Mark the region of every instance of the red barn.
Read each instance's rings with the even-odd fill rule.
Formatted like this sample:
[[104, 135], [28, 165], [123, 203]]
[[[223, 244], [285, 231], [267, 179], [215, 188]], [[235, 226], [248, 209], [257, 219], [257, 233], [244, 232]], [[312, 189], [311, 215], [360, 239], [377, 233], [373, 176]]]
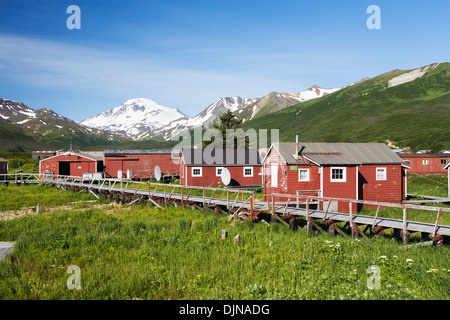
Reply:
[[154, 177], [154, 170], [156, 166], [160, 167], [162, 173], [166, 175], [179, 175], [179, 152], [168, 150], [105, 150], [104, 153], [105, 173], [106, 177], [117, 177], [121, 178], [125, 177], [130, 179]]
[[438, 153], [421, 153], [419, 154], [401, 154], [399, 155], [407, 166], [411, 168], [407, 170], [409, 173], [413, 173], [425, 175], [428, 174], [445, 174], [447, 173], [444, 168], [446, 164], [450, 162], [450, 154]]
[[6, 175], [8, 172], [8, 160], [1, 158], [0, 159], [0, 180], [6, 180]]
[[222, 170], [225, 168], [229, 170], [231, 178], [230, 186], [262, 186], [262, 165], [260, 156], [258, 150], [254, 149], [225, 149], [217, 148], [215, 149], [182, 149], [180, 160], [180, 183], [183, 185], [211, 187], [223, 185], [221, 177]]
[[103, 172], [103, 152], [76, 152], [71, 151], [63, 153], [39, 161], [40, 174], [49, 173], [53, 174], [57, 176], [61, 175], [66, 176], [71, 176], [82, 177], [86, 172], [91, 174]]
[[[320, 196], [327, 197], [392, 202], [401, 202], [406, 196], [406, 173], [401, 163], [401, 159], [382, 143], [302, 143], [297, 147], [295, 143], [279, 143], [271, 146], [264, 160], [264, 184], [265, 194], [277, 193]], [[330, 210], [348, 211], [348, 205], [342, 202], [330, 204]], [[352, 209], [357, 209], [356, 203]], [[287, 200], [284, 198], [276, 200]]]

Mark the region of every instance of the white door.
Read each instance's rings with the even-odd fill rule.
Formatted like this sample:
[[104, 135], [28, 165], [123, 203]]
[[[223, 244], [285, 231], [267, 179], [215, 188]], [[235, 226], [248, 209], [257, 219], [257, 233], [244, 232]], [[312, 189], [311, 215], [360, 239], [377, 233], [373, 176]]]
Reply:
[[278, 165], [271, 164], [271, 187], [278, 187]]

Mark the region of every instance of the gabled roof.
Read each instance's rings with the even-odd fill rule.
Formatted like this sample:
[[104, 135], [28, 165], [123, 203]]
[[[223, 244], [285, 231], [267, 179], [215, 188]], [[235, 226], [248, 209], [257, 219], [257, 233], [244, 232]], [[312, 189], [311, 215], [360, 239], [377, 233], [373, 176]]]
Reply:
[[67, 152], [61, 153], [51, 157], [40, 160], [40, 162], [47, 161], [63, 155], [70, 156], [72, 155], [79, 156], [86, 158], [93, 161], [103, 161], [103, 152], [73, 152], [69, 151]]
[[227, 149], [223, 148], [203, 149], [183, 148], [181, 152], [182, 161], [188, 166], [243, 166], [250, 165], [248, 166], [262, 165], [260, 155], [257, 149]]
[[299, 148], [301, 151], [301, 159], [295, 159], [292, 155], [296, 153], [295, 143], [289, 142], [281, 142], [275, 145], [281, 156], [287, 164], [299, 164], [303, 163], [307, 160], [319, 165], [348, 165], [371, 164], [401, 164], [402, 160], [397, 154], [393, 153], [389, 147], [382, 143], [307, 143], [299, 142]]

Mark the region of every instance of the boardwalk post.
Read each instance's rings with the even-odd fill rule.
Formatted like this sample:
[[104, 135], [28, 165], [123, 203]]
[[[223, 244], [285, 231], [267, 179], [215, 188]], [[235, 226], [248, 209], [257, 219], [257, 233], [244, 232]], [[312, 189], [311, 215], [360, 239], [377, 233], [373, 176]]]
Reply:
[[306, 227], [307, 229], [307, 234], [311, 234], [312, 232], [312, 226], [311, 219], [309, 215], [309, 203], [310, 199], [308, 197], [306, 200], [306, 217], [307, 223]]
[[352, 208], [352, 201], [349, 201], [349, 216], [350, 214], [349, 223], [351, 232], [351, 236], [352, 238], [356, 238], [357, 237], [357, 233], [354, 227], [353, 217]]
[[255, 194], [253, 190], [252, 195], [250, 201], [250, 219], [252, 222], [254, 218], [253, 214], [254, 216], [254, 210], [255, 198]]
[[402, 236], [403, 244], [407, 245], [410, 241], [410, 236], [407, 230], [407, 207], [403, 208], [403, 225]]

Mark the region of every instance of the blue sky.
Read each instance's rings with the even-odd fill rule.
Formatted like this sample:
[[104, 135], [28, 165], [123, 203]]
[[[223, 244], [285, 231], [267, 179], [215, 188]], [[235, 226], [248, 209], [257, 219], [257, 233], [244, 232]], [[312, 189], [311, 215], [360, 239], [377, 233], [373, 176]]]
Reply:
[[[272, 91], [291, 92], [303, 91], [314, 84], [328, 88], [344, 86], [367, 76], [372, 77], [394, 69], [412, 69], [436, 62], [448, 62], [450, 50], [449, 23], [450, 0], [413, 1], [347, 0], [336, 1], [246, 0], [185, 0], [181, 1], [99, 0], [44, 1], [0, 0], [0, 98], [23, 102], [31, 108], [49, 108], [78, 122], [133, 98], [146, 97], [166, 106], [178, 108], [190, 116], [194, 116], [220, 97], [239, 96], [246, 98], [261, 97]], [[69, 30], [65, 23], [70, 16], [65, 9], [73, 3], [81, 8], [81, 30]], [[372, 4], [379, 5], [381, 12], [381, 30], [367, 29], [366, 22], [370, 15], [365, 10]]]

